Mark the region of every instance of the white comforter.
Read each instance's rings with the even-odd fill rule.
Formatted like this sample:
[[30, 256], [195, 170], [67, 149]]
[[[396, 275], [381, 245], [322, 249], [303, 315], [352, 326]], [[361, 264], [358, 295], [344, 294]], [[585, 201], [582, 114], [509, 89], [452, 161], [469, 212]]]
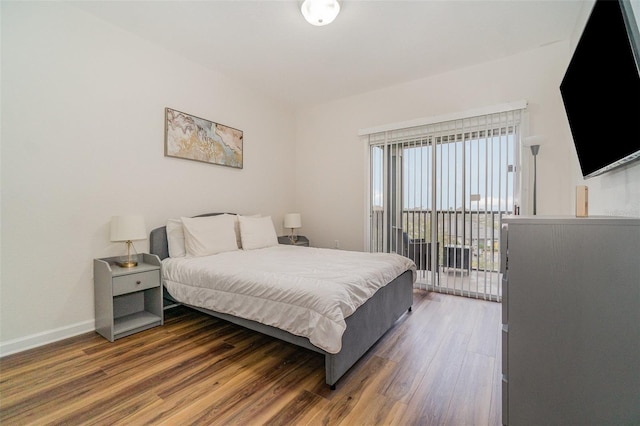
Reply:
[[356, 252], [282, 245], [272, 247], [248, 251], [241, 250], [200, 257], [168, 258], [162, 261], [163, 282], [170, 294], [179, 302], [256, 321], [285, 330], [295, 335], [307, 337], [312, 344], [330, 353], [339, 353], [342, 343], [342, 335], [346, 327], [345, 319], [378, 290], [407, 270], [413, 270], [413, 278], [415, 283], [415, 264], [410, 259], [396, 254]]

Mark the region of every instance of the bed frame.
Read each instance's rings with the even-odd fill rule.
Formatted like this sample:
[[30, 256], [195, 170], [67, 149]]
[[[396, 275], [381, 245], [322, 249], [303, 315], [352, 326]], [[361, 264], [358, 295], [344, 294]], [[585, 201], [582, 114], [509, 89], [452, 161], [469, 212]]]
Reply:
[[[413, 300], [413, 280], [411, 271], [407, 271], [377, 291], [373, 296], [346, 319], [347, 326], [342, 338], [342, 350], [336, 354], [329, 353], [311, 344], [308, 339], [268, 325], [190, 305], [184, 305], [202, 312], [278, 339], [306, 348], [324, 355], [325, 359], [325, 376], [327, 384], [334, 390], [338, 380], [388, 331], [405, 312], [410, 312]], [[162, 259], [169, 258], [166, 227], [160, 227], [151, 231], [150, 238], [150, 252]], [[174, 300], [163, 287], [166, 299]], [[197, 217], [217, 215], [222, 213], [209, 213]]]

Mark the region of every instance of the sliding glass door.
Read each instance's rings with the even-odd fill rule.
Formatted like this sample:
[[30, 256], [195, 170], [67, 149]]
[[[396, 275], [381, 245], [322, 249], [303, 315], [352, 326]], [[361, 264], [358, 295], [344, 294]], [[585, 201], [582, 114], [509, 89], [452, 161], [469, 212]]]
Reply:
[[434, 124], [422, 129], [408, 129], [369, 136], [370, 157], [369, 251], [397, 252], [414, 260], [418, 268], [418, 286], [438, 291], [493, 300], [501, 300], [501, 283], [499, 277], [500, 220], [504, 214], [514, 214], [517, 210], [517, 196], [520, 180], [517, 165], [520, 135], [520, 111]]

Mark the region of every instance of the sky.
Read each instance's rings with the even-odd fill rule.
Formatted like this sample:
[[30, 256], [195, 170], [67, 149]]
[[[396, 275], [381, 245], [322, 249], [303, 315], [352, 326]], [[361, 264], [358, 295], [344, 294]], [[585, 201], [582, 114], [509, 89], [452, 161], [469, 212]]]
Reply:
[[[464, 206], [468, 210], [475, 210], [513, 211], [514, 189], [514, 173], [509, 171], [509, 166], [515, 164], [515, 147], [513, 135], [499, 136], [436, 145], [435, 172], [437, 184], [434, 199], [433, 182], [434, 167], [433, 148], [425, 140], [425, 144], [403, 149], [402, 161], [403, 189], [402, 204], [404, 209], [422, 209], [429, 210], [435, 205], [438, 210], [447, 209], [460, 209]], [[372, 206], [383, 207], [384, 179], [383, 172], [383, 147], [373, 147], [371, 154], [372, 174]]]

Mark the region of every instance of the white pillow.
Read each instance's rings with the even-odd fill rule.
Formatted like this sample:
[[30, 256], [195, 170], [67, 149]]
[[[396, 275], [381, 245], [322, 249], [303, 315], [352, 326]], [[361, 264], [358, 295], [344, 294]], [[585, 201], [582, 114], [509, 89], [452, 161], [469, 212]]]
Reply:
[[169, 257], [183, 257], [186, 255], [185, 244], [185, 240], [182, 221], [179, 219], [169, 219], [166, 226], [167, 237]]
[[235, 215], [223, 214], [214, 216], [191, 218], [182, 217], [181, 219], [183, 224], [185, 240], [185, 247], [187, 255], [192, 256], [203, 256], [215, 254], [228, 251], [238, 250], [235, 231]]
[[[236, 215], [235, 230], [236, 234], [237, 244], [240, 249], [242, 248], [242, 243], [240, 229], [239, 219], [240, 215]], [[245, 217], [253, 217], [257, 218], [262, 216], [260, 214], [256, 214], [254, 215], [248, 215]]]
[[256, 249], [278, 245], [278, 241], [276, 231], [270, 216], [261, 217], [255, 218], [256, 217], [239, 216], [238, 220], [239, 220], [242, 243], [242, 249], [247, 250]]

